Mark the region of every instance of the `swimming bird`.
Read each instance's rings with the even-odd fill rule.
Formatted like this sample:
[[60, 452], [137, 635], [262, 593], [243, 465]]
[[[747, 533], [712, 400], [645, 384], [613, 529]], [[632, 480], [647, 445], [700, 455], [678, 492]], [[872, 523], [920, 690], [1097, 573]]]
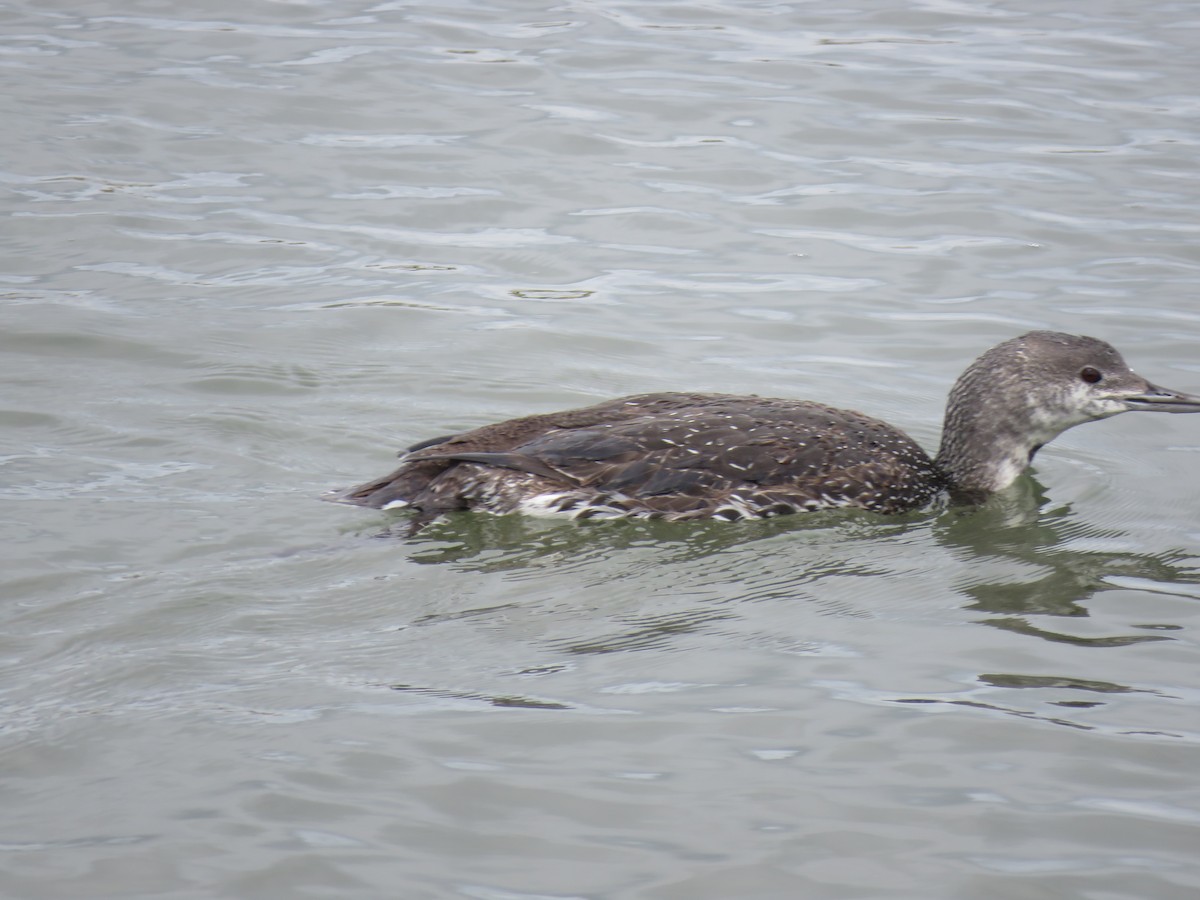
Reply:
[[331, 501], [381, 509], [408, 508], [416, 511], [412, 532], [449, 511], [469, 509], [498, 513], [564, 514], [575, 518], [636, 517], [674, 520], [763, 518], [824, 508], [855, 507], [886, 514], [902, 513], [941, 501], [977, 503], [1008, 486], [1028, 467], [1039, 448], [1070, 427], [1129, 411], [1200, 413], [1200, 397], [1156, 386], [1132, 371], [1112, 345], [1096, 338], [1035, 330], [992, 347], [970, 365], [949, 392], [939, 452], [933, 459], [907, 434], [866, 414], [809, 401], [707, 393], [650, 393], [616, 399], [583, 408], [517, 418], [418, 443], [402, 453], [401, 467], [381, 478], [324, 496]]

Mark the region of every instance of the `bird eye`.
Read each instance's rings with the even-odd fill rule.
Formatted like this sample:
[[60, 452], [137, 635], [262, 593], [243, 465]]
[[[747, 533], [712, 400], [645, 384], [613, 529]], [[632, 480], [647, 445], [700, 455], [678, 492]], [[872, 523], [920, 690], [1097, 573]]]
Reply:
[[1079, 373], [1081, 380], [1089, 384], [1096, 384], [1102, 380], [1102, 373], [1097, 369], [1088, 365], [1082, 369]]

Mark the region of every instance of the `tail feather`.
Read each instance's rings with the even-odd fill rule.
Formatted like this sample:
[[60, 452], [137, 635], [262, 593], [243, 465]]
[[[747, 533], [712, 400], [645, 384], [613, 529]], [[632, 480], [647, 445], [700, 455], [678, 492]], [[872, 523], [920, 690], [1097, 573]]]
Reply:
[[455, 460], [434, 458], [429, 460], [418, 460], [405, 463], [398, 469], [380, 478], [338, 491], [332, 491], [321, 496], [327, 501], [376, 509], [393, 509], [412, 505], [423, 509], [433, 498], [425, 493], [430, 484], [445, 470], [454, 464]]
[[331, 502], [377, 509], [399, 508], [410, 504], [409, 493], [403, 479], [397, 479], [394, 472], [392, 475], [340, 490], [329, 491], [321, 495], [321, 499]]

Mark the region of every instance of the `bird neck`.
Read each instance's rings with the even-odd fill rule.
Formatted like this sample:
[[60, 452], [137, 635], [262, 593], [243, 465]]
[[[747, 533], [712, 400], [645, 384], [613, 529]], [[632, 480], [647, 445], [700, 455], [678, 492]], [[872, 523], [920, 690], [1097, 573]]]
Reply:
[[995, 373], [972, 367], [957, 382], [949, 395], [936, 464], [950, 482], [955, 493], [971, 496], [987, 495], [1006, 488], [1028, 467], [1038, 449], [1062, 431], [1062, 424], [1039, 412], [1035, 397], [1017, 380], [997, 378]]
[[977, 417], [970, 421], [952, 420], [948, 415], [935, 463], [949, 481], [954, 492], [967, 496], [982, 496], [1002, 490], [1009, 485], [1028, 467], [1037, 451], [1046, 441], [1030, 436], [1028, 432], [997, 421], [984, 422]]

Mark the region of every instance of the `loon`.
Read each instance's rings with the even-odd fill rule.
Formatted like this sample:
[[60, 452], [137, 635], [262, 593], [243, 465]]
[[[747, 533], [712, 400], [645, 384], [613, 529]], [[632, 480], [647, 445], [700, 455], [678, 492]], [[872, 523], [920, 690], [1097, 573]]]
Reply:
[[1112, 345], [1096, 338], [1035, 330], [992, 347], [970, 365], [949, 392], [939, 452], [933, 460], [909, 435], [865, 414], [809, 401], [707, 393], [654, 393], [629, 396], [578, 409], [521, 417], [418, 443], [401, 454], [402, 466], [381, 478], [323, 496], [326, 500], [379, 509], [415, 509], [412, 533], [447, 512], [470, 509], [496, 513], [564, 514], [575, 518], [748, 519], [847, 506], [893, 515], [939, 502], [977, 503], [1008, 486], [1028, 467], [1038, 449], [1070, 427], [1129, 411], [1200, 413], [1200, 397], [1156, 386], [1132, 371]]

